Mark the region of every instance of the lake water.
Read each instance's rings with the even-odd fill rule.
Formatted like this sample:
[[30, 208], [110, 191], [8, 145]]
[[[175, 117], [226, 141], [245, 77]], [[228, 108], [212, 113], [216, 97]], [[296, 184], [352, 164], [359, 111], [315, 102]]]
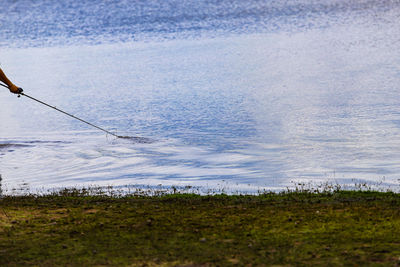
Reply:
[[281, 190], [302, 183], [320, 184], [327, 183], [349, 186], [365, 183], [398, 191], [400, 172], [400, 1], [373, 0], [292, 0], [288, 1], [230, 0], [187, 1], [155, 0], [131, 1], [63, 1], [5, 0], [0, 9], [0, 62], [7, 75], [28, 94], [120, 135], [149, 138], [151, 142], [117, 139], [24, 97], [19, 98], [0, 89], [0, 173], [3, 179], [3, 187], [10, 192], [16, 188], [32, 191], [71, 186], [104, 185], [123, 186], [190, 186], [234, 192], [254, 192], [258, 190]]

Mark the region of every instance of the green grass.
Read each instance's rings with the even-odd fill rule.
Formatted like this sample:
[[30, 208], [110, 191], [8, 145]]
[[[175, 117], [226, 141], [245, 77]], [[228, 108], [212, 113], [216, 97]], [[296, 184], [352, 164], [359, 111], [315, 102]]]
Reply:
[[105, 195], [93, 196], [75, 191], [66, 191], [46, 196], [6, 196], [0, 200], [0, 266], [180, 266], [243, 266], [296, 265], [343, 266], [353, 265], [382, 266], [400, 266], [400, 195], [393, 193], [342, 191], [328, 193], [290, 192], [279, 194], [270, 193], [257, 196], [229, 196], [225, 195], [205, 196], [190, 194], [174, 194], [150, 197], [142, 196], [110, 197]]

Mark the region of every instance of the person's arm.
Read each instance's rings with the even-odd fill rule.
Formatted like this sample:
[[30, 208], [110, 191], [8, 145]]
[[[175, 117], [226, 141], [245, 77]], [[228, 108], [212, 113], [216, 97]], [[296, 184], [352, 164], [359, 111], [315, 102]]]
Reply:
[[16, 94], [20, 93], [20, 89], [10, 81], [0, 67], [0, 81], [6, 84], [11, 92]]

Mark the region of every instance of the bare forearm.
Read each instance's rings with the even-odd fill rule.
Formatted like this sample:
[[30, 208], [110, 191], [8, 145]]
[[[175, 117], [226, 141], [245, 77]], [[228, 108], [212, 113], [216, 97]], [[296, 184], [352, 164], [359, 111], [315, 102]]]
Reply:
[[4, 72], [3, 72], [0, 67], [0, 81], [6, 84], [11, 92], [16, 94], [20, 94], [22, 91], [22, 89], [13, 84], [7, 77]]
[[7, 77], [3, 71], [2, 70], [1, 68], [0, 71], [0, 80], [8, 86], [11, 87], [13, 84]]

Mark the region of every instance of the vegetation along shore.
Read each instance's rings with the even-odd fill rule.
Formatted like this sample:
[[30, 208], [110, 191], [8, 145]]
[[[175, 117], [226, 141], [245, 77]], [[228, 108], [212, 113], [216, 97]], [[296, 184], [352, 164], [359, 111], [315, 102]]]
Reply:
[[130, 195], [114, 196], [107, 194], [91, 194], [85, 190], [70, 189], [46, 195], [3, 196], [0, 201], [0, 266], [191, 266], [239, 266], [302, 265], [339, 266], [343, 265], [400, 266], [400, 195], [392, 192], [358, 191], [306, 192], [265, 193], [256, 196], [246, 195], [204, 195], [192, 194]]

